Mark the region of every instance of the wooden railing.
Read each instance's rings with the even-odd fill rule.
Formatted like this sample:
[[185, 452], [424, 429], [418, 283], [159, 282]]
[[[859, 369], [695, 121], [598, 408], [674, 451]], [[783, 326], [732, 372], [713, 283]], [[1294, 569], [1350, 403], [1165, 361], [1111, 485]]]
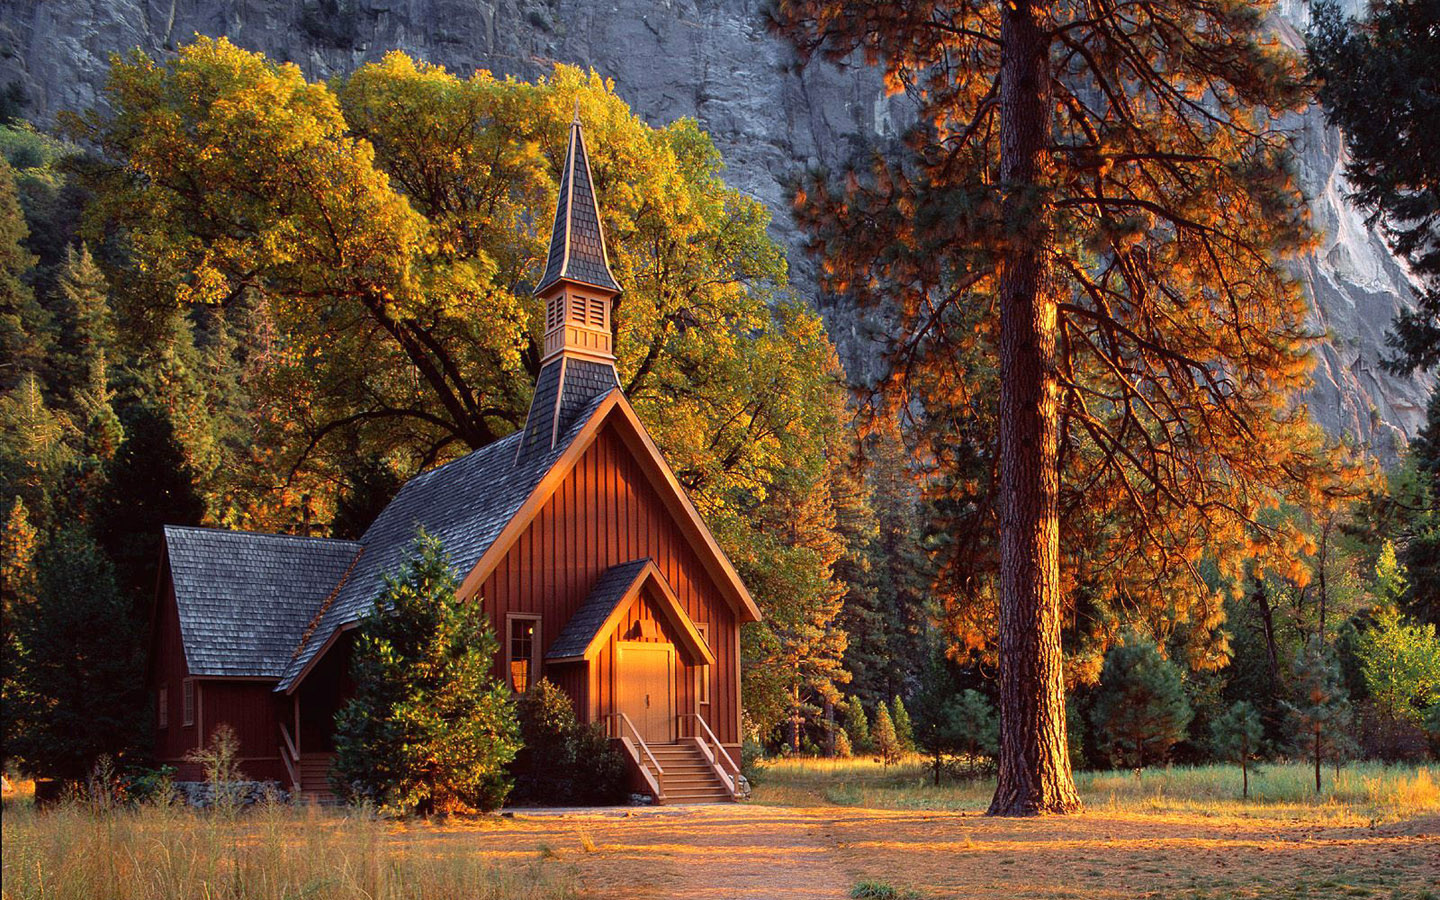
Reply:
[[727, 785], [733, 798], [739, 798], [741, 793], [739, 775], [740, 769], [717, 738], [704, 718], [698, 713], [688, 714], [697, 724], [692, 738], [697, 744], [702, 754], [723, 783]]
[[[624, 712], [617, 712], [606, 718], [607, 731], [610, 737], [618, 739], [640, 771], [657, 802], [663, 802], [664, 795], [660, 780], [665, 772], [633, 723]], [[653, 774], [642, 761], [641, 756], [642, 752], [653, 768]], [[633, 739], [625, 734], [627, 728], [633, 735]]]
[[304, 787], [297, 767], [299, 762], [299, 753], [285, 724], [281, 722], [279, 726], [282, 742], [280, 749], [281, 758], [284, 763], [292, 785], [292, 790], [298, 791]]

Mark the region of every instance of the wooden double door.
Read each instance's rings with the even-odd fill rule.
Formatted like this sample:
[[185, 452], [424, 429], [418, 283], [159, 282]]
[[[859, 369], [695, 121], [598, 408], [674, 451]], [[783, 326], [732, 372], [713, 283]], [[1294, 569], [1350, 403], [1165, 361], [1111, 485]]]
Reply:
[[646, 743], [667, 743], [675, 740], [675, 648], [671, 643], [620, 641], [617, 648], [616, 673], [617, 708], [627, 716]]

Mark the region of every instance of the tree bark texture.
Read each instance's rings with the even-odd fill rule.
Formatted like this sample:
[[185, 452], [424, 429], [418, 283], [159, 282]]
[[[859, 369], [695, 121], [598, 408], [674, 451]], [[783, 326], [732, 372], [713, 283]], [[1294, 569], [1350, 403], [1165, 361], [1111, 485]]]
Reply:
[[1058, 468], [1059, 389], [1056, 366], [1058, 291], [1048, 248], [1051, 237], [1044, 187], [1053, 104], [1050, 95], [1050, 41], [1041, 21], [1042, 7], [1020, 0], [1004, 6], [1000, 71], [1001, 173], [1007, 239], [1000, 270], [1000, 540], [999, 689], [1001, 732], [998, 787], [988, 813], [1011, 816], [1069, 812], [1079, 807], [1068, 757], [1059, 611]]

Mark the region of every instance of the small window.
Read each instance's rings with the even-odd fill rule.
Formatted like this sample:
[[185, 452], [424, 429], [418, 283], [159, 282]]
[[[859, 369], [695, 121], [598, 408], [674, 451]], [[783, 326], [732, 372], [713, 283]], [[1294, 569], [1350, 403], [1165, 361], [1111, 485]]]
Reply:
[[157, 724], [160, 729], [168, 728], [168, 687], [162, 683], [157, 692]]
[[603, 328], [605, 325], [605, 300], [600, 297], [589, 297], [589, 325], [596, 328]]
[[563, 305], [564, 301], [563, 296], [552, 298], [547, 305], [547, 329], [552, 329], [560, 325], [563, 318]]
[[524, 693], [535, 679], [539, 666], [538, 654], [540, 649], [539, 618], [530, 616], [510, 616], [507, 620], [507, 651], [510, 682], [512, 689], [517, 693]]
[[[710, 704], [710, 665], [702, 665], [697, 667], [697, 677], [698, 681], [697, 694], [697, 701], [701, 704]], [[706, 646], [710, 647], [708, 624], [697, 624], [696, 628]]]
[[187, 678], [182, 681], [182, 725], [187, 726], [194, 726], [195, 697], [194, 692], [194, 680]]

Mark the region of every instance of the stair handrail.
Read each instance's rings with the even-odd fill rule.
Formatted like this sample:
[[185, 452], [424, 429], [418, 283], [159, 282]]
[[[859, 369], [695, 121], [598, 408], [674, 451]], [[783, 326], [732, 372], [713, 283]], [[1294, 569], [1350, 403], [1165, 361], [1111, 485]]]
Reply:
[[[634, 724], [624, 712], [616, 712], [616, 716], [623, 725], [627, 725], [634, 734], [634, 739], [657, 773], [663, 776], [664, 771]], [[622, 729], [618, 737], [624, 737]]]
[[[732, 796], [738, 796], [740, 792], [739, 782], [737, 777], [740, 770], [701, 714], [697, 712], [690, 714], [698, 723], [714, 749], [706, 746], [705, 741], [697, 735], [696, 739], [701, 749], [717, 772], [730, 782], [730, 788]], [[722, 758], [728, 767], [728, 772], [719, 764]]]
[[279, 728], [283, 742], [280, 755], [291, 781], [292, 789], [304, 789], [299, 773], [294, 765], [299, 762], [299, 755], [287, 728], [284, 722], [280, 722]]

